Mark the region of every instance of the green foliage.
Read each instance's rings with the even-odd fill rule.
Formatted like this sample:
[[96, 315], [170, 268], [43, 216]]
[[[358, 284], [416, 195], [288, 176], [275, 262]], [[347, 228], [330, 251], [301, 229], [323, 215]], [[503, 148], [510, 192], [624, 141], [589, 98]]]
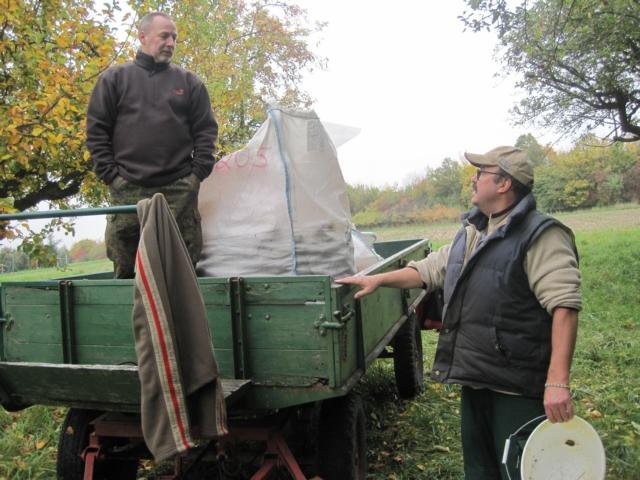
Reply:
[[474, 30], [493, 30], [498, 34], [502, 64], [506, 72], [516, 74], [520, 79], [517, 84], [523, 91], [523, 98], [514, 110], [517, 119], [523, 122], [535, 120], [542, 126], [555, 128], [568, 133], [586, 132], [605, 127], [613, 139], [623, 141], [636, 141], [640, 139], [640, 64], [638, 60], [638, 47], [640, 40], [640, 19], [637, 0], [575, 0], [571, 2], [560, 0], [545, 0], [510, 2], [503, 0], [466, 0], [468, 8], [461, 17], [466, 26]]
[[525, 151], [527, 158], [532, 164], [535, 167], [545, 164], [547, 160], [547, 153], [544, 148], [540, 145], [535, 137], [531, 134], [527, 134], [525, 135], [521, 135], [516, 141], [515, 146]]
[[460, 206], [460, 199], [462, 180], [463, 168], [462, 164], [449, 158], [445, 158], [440, 166], [429, 172], [427, 176], [429, 180], [427, 188], [431, 198], [436, 199], [438, 203], [449, 206]]
[[392, 186], [381, 188], [358, 185], [354, 187], [348, 187], [348, 193], [353, 215], [353, 223], [359, 227], [369, 227], [385, 225], [399, 225], [403, 224], [446, 221], [457, 218], [462, 208], [463, 180], [467, 175], [464, 165], [447, 157], [438, 168], [432, 169], [427, 169], [424, 177], [418, 178], [404, 187]]
[[637, 160], [633, 166], [623, 175], [623, 193], [625, 200], [630, 201], [636, 201], [640, 204], [640, 160]]
[[39, 231], [32, 230], [26, 222], [22, 226], [23, 230], [19, 235], [23, 240], [17, 249], [29, 258], [29, 264], [27, 268], [51, 267], [57, 265], [58, 249], [53, 234], [58, 231], [64, 231], [68, 232], [72, 227], [59, 218], [51, 221], [47, 224]]
[[588, 181], [583, 179], [574, 179], [568, 181], [565, 185], [562, 191], [564, 206], [568, 209], [574, 209], [585, 205], [589, 195], [590, 185]]
[[624, 190], [623, 175], [620, 173], [611, 173], [598, 185], [599, 195], [599, 203], [604, 204], [610, 204], [616, 201], [616, 199], [622, 199]]
[[3, 247], [0, 251], [0, 269], [1, 273], [9, 272], [13, 272], [25, 269], [29, 267], [29, 257], [23, 252], [14, 250], [8, 247]]
[[636, 187], [631, 183], [625, 183], [624, 178], [640, 160], [639, 152], [636, 144], [620, 144], [608, 145], [591, 136], [586, 136], [571, 151], [560, 153], [550, 152], [548, 161], [535, 170], [535, 182], [534, 191], [540, 208], [545, 211], [557, 211], [605, 205], [634, 200]]
[[[637, 144], [620, 143], [610, 144], [590, 135], [583, 137], [570, 151], [557, 153], [549, 147], [542, 147], [531, 134], [518, 137], [516, 145], [524, 149], [534, 166], [535, 174], [534, 192], [540, 209], [547, 212], [556, 212], [640, 200], [640, 150]], [[395, 186], [380, 188], [361, 185], [347, 188], [352, 208], [354, 224], [361, 228], [449, 221], [457, 220], [461, 212], [471, 207], [472, 183], [475, 168], [467, 162], [462, 163], [446, 158], [438, 168], [426, 170], [425, 175], [402, 188]]]
[[69, 252], [69, 255], [72, 262], [80, 262], [92, 260], [102, 259], [106, 258], [105, 242], [98, 242], [94, 240], [85, 239], [77, 242], [72, 246]]
[[113, 61], [117, 45], [113, 32], [113, 20], [117, 7], [107, 4], [98, 12], [92, 0], [53, 0], [45, 2], [29, 0], [19, 1], [11, 0], [4, 3], [0, 13], [0, 131], [0, 198], [11, 198], [11, 207], [22, 211], [46, 200], [63, 203], [67, 197], [80, 194], [82, 183], [92, 169], [88, 154], [84, 149], [84, 118], [88, 97], [99, 72]]
[[367, 210], [361, 211], [352, 216], [352, 222], [358, 227], [364, 227], [377, 226], [381, 225], [388, 224], [388, 219], [386, 219], [383, 213], [376, 210], [371, 209]]
[[[107, 3], [97, 8], [92, 0], [54, 0], [43, 2], [31, 0], [17, 1], [4, 2], [0, 15], [0, 211], [19, 211], [31, 208], [46, 200], [59, 208], [67, 208], [70, 196], [80, 200], [97, 200], [101, 191], [93, 175], [88, 153], [84, 147], [84, 121], [87, 101], [97, 75], [116, 58], [121, 49], [114, 35], [114, 19], [119, 6]], [[32, 255], [43, 254], [38, 262], [51, 263], [41, 242], [53, 229], [73, 228], [57, 221], [36, 232], [17, 226], [0, 225], [0, 238], [23, 238]]]
[[380, 195], [381, 189], [377, 187], [360, 184], [354, 185], [356, 186], [347, 185], [347, 192], [350, 203], [350, 206], [352, 214], [357, 214], [367, 209], [377, 198]]

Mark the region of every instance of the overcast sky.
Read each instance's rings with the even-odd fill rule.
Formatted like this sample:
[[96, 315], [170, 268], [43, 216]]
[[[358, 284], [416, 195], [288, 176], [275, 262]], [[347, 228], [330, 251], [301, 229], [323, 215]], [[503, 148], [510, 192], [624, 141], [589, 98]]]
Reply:
[[310, 18], [329, 22], [315, 51], [328, 59], [328, 70], [307, 76], [305, 87], [316, 100], [314, 108], [322, 120], [361, 128], [360, 135], [340, 148], [339, 157], [345, 180], [351, 184], [361, 183], [375, 185], [402, 184], [415, 175], [423, 175], [427, 166], [436, 167], [447, 157], [457, 159], [466, 151], [483, 153], [498, 145], [513, 144], [520, 134], [531, 132], [543, 143], [555, 141], [553, 135], [545, 136], [529, 128], [513, 127], [509, 121], [509, 110], [517, 100], [512, 81], [494, 77], [500, 68], [493, 59], [495, 37], [487, 33], [464, 32], [462, 23], [457, 17], [463, 13], [464, 2], [460, 0], [430, 2], [415, 0], [398, 0], [391, 2], [356, 0], [297, 0], [309, 13]]

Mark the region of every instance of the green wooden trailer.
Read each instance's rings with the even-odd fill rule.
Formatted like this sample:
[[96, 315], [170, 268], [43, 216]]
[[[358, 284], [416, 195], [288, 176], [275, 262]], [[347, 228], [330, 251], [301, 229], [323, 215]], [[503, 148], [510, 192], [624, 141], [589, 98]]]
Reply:
[[[284, 466], [296, 480], [315, 473], [326, 479], [366, 478], [366, 448], [362, 404], [352, 390], [374, 360], [386, 356], [393, 356], [399, 394], [406, 399], [420, 392], [423, 380], [421, 330], [426, 320], [438, 320], [438, 300], [419, 289], [406, 290], [383, 288], [360, 300], [353, 301], [354, 288], [335, 284], [328, 275], [197, 279], [206, 308], [215, 354], [222, 375], [231, 429], [230, 439], [214, 443], [218, 462], [226, 460], [230, 440], [260, 440], [267, 445], [254, 479], [266, 478], [274, 467]], [[134, 479], [139, 457], [144, 456], [139, 425], [140, 386], [138, 380], [132, 327], [133, 281], [112, 279], [110, 273], [44, 281], [6, 282], [0, 286], [0, 401], [6, 410], [17, 410], [36, 404], [71, 407], [60, 436], [58, 474], [66, 480], [97, 478]], [[430, 254], [430, 243], [426, 240], [377, 243], [375, 249], [385, 259], [360, 273], [369, 274], [392, 270]], [[315, 461], [308, 467], [292, 453], [284, 433], [298, 429], [315, 437], [298, 442], [312, 450]], [[188, 460], [182, 459], [174, 472], [164, 478], [190, 478], [183, 473]]]

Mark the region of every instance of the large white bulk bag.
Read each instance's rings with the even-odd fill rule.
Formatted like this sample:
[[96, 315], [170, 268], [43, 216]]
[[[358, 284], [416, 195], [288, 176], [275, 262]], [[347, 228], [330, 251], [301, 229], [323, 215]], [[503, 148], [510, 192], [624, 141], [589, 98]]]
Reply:
[[199, 198], [199, 209], [202, 217], [203, 239], [202, 257], [198, 265], [198, 274], [210, 276], [293, 275], [326, 274], [338, 277], [354, 273], [354, 257], [351, 233], [351, 218], [345, 183], [338, 163], [336, 149], [322, 123], [314, 112], [291, 111], [273, 107], [268, 110], [268, 118], [245, 147], [223, 158], [215, 165], [213, 173], [202, 183]]

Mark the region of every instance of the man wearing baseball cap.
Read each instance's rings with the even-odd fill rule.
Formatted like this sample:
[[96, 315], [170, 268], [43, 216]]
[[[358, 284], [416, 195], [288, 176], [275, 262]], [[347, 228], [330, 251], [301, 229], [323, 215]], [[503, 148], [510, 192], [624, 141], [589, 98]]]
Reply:
[[429, 292], [442, 288], [444, 292], [443, 324], [430, 377], [437, 382], [461, 385], [461, 432], [466, 480], [508, 478], [501, 465], [505, 439], [528, 421], [545, 413], [550, 422], [565, 422], [574, 415], [570, 391], [570, 371], [577, 330], [578, 312], [581, 308], [580, 279], [577, 252], [572, 231], [555, 219], [538, 212], [532, 190], [534, 179], [533, 167], [521, 149], [502, 145], [484, 154], [465, 153], [466, 160], [478, 168], [473, 178], [472, 209], [462, 216], [463, 225], [452, 242], [420, 261], [398, 270], [370, 276], [356, 276], [340, 279], [338, 283], [358, 285], [360, 289], [353, 298], [360, 298], [373, 292], [379, 287], [424, 288]]

